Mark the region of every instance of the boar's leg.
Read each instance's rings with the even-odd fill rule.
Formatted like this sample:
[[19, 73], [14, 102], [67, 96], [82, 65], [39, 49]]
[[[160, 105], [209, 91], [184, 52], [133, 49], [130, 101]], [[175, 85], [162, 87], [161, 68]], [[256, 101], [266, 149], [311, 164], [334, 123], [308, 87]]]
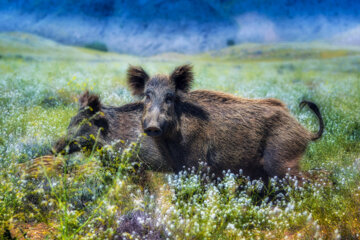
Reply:
[[301, 158], [303, 151], [301, 152], [291, 148], [288, 144], [280, 144], [279, 141], [269, 142], [264, 152], [264, 169], [270, 177], [278, 176], [280, 178], [284, 178], [287, 172], [292, 176], [299, 176], [299, 162]]

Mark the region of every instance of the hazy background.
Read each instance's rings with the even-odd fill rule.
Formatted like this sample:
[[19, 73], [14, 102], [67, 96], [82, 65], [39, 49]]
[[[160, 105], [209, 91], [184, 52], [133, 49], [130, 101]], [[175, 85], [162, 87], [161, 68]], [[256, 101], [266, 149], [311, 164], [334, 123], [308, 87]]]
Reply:
[[0, 0], [0, 31], [19, 31], [33, 33], [50, 38], [62, 43], [81, 46], [91, 44], [102, 44], [112, 51], [142, 55], [151, 55], [163, 52], [172, 52], [193, 53], [222, 48], [227, 46], [244, 42], [272, 43], [276, 42], [301, 41], [324, 41], [338, 45], [360, 45], [360, 1], [342, 0], [307, 0], [303, 1], [287, 0], [272, 1], [268, 0], [243, 0], [239, 1], [229, 0], [181, 0], [177, 1], [161, 0], [96, 0], [92, 1], [84, 0], [38, 0], [34, 1], [22, 0]]

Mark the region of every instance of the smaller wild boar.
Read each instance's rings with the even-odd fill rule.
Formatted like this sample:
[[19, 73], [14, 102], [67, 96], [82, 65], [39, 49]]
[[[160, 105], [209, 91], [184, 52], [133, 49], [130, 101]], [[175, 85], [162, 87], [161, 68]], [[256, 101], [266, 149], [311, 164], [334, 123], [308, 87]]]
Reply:
[[115, 148], [125, 148], [129, 143], [138, 141], [141, 137], [140, 149], [137, 156], [138, 160], [143, 164], [146, 169], [158, 171], [171, 171], [164, 160], [162, 160], [162, 156], [159, 151], [152, 138], [143, 135], [140, 122], [143, 108], [143, 103], [133, 103], [124, 105], [120, 107], [111, 107], [102, 105], [98, 96], [91, 94], [87, 90], [79, 99], [80, 107], [77, 114], [72, 118], [68, 127], [66, 136], [60, 139], [54, 144], [53, 149], [54, 153], [58, 153], [69, 154], [80, 151], [84, 148], [93, 149], [96, 139], [96, 146], [101, 147], [111, 144], [118, 141]]
[[204, 161], [210, 168], [211, 172], [221, 176], [222, 171], [229, 169], [236, 174], [241, 168], [244, 174], [253, 178], [282, 177], [290, 170], [290, 174], [297, 175], [299, 170], [299, 162], [309, 142], [321, 137], [324, 125], [319, 109], [313, 102], [302, 101], [301, 106], [308, 105], [318, 118], [320, 127], [318, 133], [311, 133], [300, 125], [281, 101], [274, 99], [266, 99], [256, 100], [242, 98], [220, 92], [203, 90], [189, 91], [193, 79], [192, 66], [185, 65], [176, 68], [170, 75], [156, 75], [151, 77], [140, 67], [130, 66], [128, 70], [128, 83], [134, 95], [143, 96], [144, 107], [141, 122], [144, 132], [153, 138], [170, 166], [176, 171], [180, 171], [182, 166], [191, 167], [199, 167], [199, 162]]

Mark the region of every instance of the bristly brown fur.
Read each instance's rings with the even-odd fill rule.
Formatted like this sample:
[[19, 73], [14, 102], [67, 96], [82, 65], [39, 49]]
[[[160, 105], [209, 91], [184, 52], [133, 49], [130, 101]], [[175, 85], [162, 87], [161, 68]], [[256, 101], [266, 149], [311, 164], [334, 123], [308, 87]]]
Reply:
[[191, 65], [187, 64], [188, 65], [184, 65], [176, 67], [174, 71], [171, 73], [170, 78], [175, 84], [176, 89], [179, 90], [186, 92], [187, 92], [190, 90], [192, 82], [193, 82], [193, 75], [194, 75], [192, 70], [193, 68]]
[[149, 77], [142, 67], [138, 66], [132, 66], [130, 65], [127, 71], [127, 78], [128, 84], [131, 90], [133, 95], [140, 96], [143, 94], [145, 82], [148, 81]]
[[[204, 161], [217, 176], [221, 176], [223, 170], [230, 170], [236, 174], [241, 168], [244, 174], [253, 178], [282, 177], [288, 172], [293, 175], [298, 175], [300, 160], [309, 142], [320, 137], [322, 133], [323, 124], [320, 112], [315, 104], [306, 103], [318, 116], [320, 128], [319, 132], [315, 134], [304, 128], [290, 113], [282, 101], [275, 99], [247, 99], [220, 92], [203, 90], [188, 91], [193, 78], [191, 69], [188, 65], [176, 68], [170, 76], [160, 75], [151, 78], [145, 85], [145, 90], [151, 93], [144, 100], [143, 116], [141, 120], [144, 131], [154, 138], [158, 147], [174, 171], [181, 171], [183, 166], [190, 167], [199, 167], [200, 161]], [[176, 83], [179, 85], [169, 84], [163, 84], [163, 82]]]
[[[250, 103], [269, 104], [267, 105], [282, 107], [286, 109], [286, 105], [284, 103], [277, 99], [272, 98], [264, 99], [250, 99], [246, 98], [238, 97], [234, 95], [222, 92], [209, 90], [196, 90], [190, 93], [198, 95], [201, 100], [203, 101], [214, 102], [218, 102], [231, 104], [236, 103]], [[197, 94], [197, 92], [199, 92], [202, 94]]]
[[[171, 171], [162, 156], [153, 139], [149, 137], [143, 136], [141, 126], [141, 119], [143, 107], [143, 103], [139, 102], [135, 102], [118, 107], [105, 106], [101, 104], [99, 96], [90, 93], [86, 91], [79, 98], [80, 107], [78, 113], [72, 118], [68, 127], [68, 134], [57, 141], [53, 146], [53, 153], [69, 154], [80, 151], [84, 148], [93, 149], [94, 146], [99, 147], [112, 144], [117, 141], [117, 145], [113, 145], [114, 149], [119, 150], [126, 149], [129, 143], [136, 142], [141, 138], [141, 144], [138, 152], [132, 156], [142, 163], [141, 166], [144, 168], [156, 171]], [[96, 109], [93, 111], [83, 109], [90, 105], [93, 108], [101, 105], [101, 109], [102, 114], [96, 114]], [[96, 143], [91, 136], [96, 136]], [[84, 119], [88, 124], [84, 125]]]

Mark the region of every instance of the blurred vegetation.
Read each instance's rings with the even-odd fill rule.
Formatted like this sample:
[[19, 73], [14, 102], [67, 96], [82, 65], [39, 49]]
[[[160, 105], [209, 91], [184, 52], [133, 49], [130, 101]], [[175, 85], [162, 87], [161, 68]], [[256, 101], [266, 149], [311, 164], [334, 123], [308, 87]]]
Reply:
[[85, 44], [84, 47], [87, 48], [92, 49], [100, 51], [107, 52], [108, 50], [108, 49], [105, 43], [99, 42], [91, 42], [93, 43]]
[[[126, 238], [177, 239], [358, 239], [360, 230], [360, 191], [359, 184], [360, 159], [360, 52], [356, 49], [344, 49], [317, 43], [268, 45], [248, 44], [230, 47], [219, 51], [190, 56], [173, 53], [144, 58], [66, 46], [35, 36], [18, 33], [0, 33], [0, 40], [0, 133], [0, 236], [42, 234], [51, 239], [113, 239], [117, 236]], [[47, 162], [31, 160], [43, 155], [55, 140], [64, 134], [71, 118], [77, 111], [77, 99], [80, 93], [87, 89], [99, 94], [106, 105], [119, 105], [134, 101], [126, 87], [126, 70], [129, 64], [141, 65], [151, 73], [168, 73], [176, 66], [185, 63], [194, 64], [195, 76], [194, 89], [210, 89], [228, 92], [242, 97], [257, 98], [275, 97], [284, 101], [295, 116], [302, 124], [313, 131], [317, 130], [317, 120], [309, 110], [299, 110], [298, 105], [302, 99], [315, 101], [320, 107], [326, 126], [324, 135], [319, 141], [311, 143], [302, 161], [302, 170], [313, 170], [318, 181], [300, 186], [296, 179], [288, 180], [291, 184], [279, 189], [276, 178], [271, 181], [272, 187], [264, 193], [262, 181], [250, 181], [243, 177], [224, 172], [224, 179], [218, 183], [206, 181], [206, 173], [189, 169], [178, 175], [148, 172], [147, 188], [141, 185], [136, 172], [136, 164], [128, 160], [138, 145], [130, 145], [128, 150], [114, 159], [110, 168], [101, 166], [102, 156], [98, 151], [88, 155], [78, 154]], [[38, 164], [40, 173], [27, 175], [26, 165]]]

